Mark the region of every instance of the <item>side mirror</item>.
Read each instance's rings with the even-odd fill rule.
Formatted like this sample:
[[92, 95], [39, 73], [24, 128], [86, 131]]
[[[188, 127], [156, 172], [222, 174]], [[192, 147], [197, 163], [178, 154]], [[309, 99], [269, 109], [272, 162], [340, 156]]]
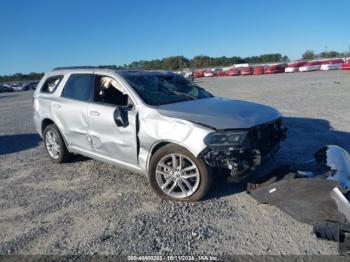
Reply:
[[129, 110], [127, 106], [117, 106], [117, 107], [114, 112], [114, 120], [117, 126], [120, 127], [127, 127], [129, 125], [128, 118], [128, 110]]

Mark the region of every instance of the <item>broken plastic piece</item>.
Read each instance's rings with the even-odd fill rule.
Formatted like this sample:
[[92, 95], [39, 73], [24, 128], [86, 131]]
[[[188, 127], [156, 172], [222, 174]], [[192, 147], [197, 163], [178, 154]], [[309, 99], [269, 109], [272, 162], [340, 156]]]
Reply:
[[338, 207], [339, 212], [340, 212], [345, 216], [349, 223], [350, 221], [350, 204], [343, 194], [341, 192], [336, 186], [332, 191], [331, 194], [332, 199], [335, 201]]
[[331, 169], [331, 175], [327, 178], [330, 180], [334, 180], [338, 181], [341, 187], [347, 191], [350, 187], [350, 157], [347, 151], [339, 146], [333, 145], [327, 145], [317, 152], [316, 152], [314, 156], [316, 161], [320, 164], [324, 164]]
[[343, 238], [344, 234], [350, 232], [350, 204], [345, 195], [349, 194], [350, 178], [350, 158], [348, 152], [339, 146], [329, 145], [316, 152], [313, 163], [308, 163], [302, 171], [297, 170], [287, 167], [282, 167], [259, 179], [254, 178], [248, 183], [247, 190], [250, 195], [260, 203], [273, 205], [279, 208], [298, 220], [302, 222], [314, 225], [314, 230], [319, 237], [338, 241]]
[[318, 222], [313, 225], [313, 231], [319, 239], [320, 238], [330, 240], [332, 241], [343, 242], [345, 238], [345, 232], [350, 233], [350, 229], [349, 225], [338, 223], [340, 222], [328, 221], [321, 221], [323, 222]]

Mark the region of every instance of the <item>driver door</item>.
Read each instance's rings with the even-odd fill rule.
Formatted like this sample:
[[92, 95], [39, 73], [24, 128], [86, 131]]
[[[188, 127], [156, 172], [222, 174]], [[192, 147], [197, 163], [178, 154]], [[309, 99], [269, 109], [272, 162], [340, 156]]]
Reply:
[[128, 120], [129, 124], [125, 127], [120, 127], [116, 125], [114, 117], [114, 112], [117, 106], [126, 106], [128, 101], [128, 96], [117, 90], [123, 88], [121, 85], [118, 89], [111, 85], [103, 87], [101, 85], [105, 76], [96, 75], [95, 80], [95, 88], [93, 101], [89, 104], [88, 111], [89, 133], [89, 139], [94, 152], [104, 157], [130, 164], [137, 164], [137, 144], [136, 125], [137, 113], [134, 106], [128, 112]]

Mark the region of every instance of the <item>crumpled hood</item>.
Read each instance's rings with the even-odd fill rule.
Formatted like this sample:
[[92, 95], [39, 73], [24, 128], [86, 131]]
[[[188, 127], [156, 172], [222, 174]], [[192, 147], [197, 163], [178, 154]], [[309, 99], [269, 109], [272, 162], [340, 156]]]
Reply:
[[158, 110], [160, 114], [170, 117], [186, 120], [209, 126], [216, 129], [247, 129], [276, 119], [281, 117], [281, 114], [275, 109], [271, 107], [255, 103], [237, 100], [233, 100], [219, 97], [213, 97], [211, 98], [201, 99], [182, 102], [164, 105], [159, 106]]

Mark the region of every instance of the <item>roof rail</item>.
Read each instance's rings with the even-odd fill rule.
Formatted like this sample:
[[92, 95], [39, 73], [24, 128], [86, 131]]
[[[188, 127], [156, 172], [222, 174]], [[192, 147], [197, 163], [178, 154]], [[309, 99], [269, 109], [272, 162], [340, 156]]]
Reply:
[[69, 67], [57, 67], [53, 69], [53, 71], [58, 70], [76, 69], [97, 69], [100, 67], [94, 66], [71, 66]]

